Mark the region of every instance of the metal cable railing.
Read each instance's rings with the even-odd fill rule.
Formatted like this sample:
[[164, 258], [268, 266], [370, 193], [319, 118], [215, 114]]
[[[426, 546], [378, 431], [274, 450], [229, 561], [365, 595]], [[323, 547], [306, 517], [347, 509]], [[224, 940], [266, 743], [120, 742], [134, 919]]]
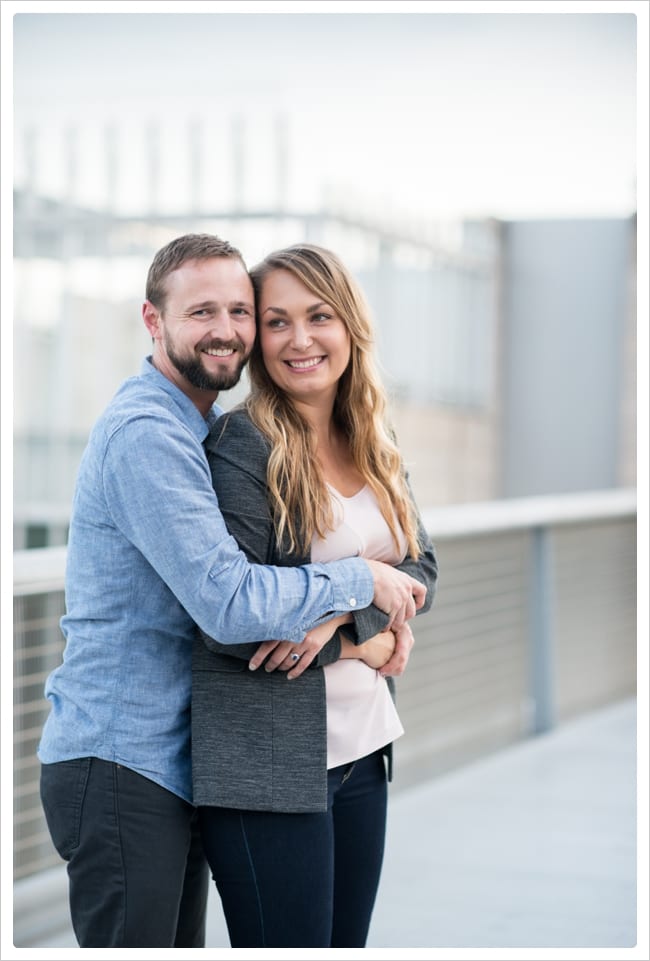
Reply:
[[[460, 505], [425, 512], [425, 521], [438, 548], [441, 580], [433, 609], [413, 622], [416, 641], [407, 673], [398, 681], [398, 705], [406, 733], [396, 744], [395, 791], [554, 726], [565, 719], [634, 694], [636, 682], [636, 505], [634, 491], [609, 492]], [[42, 696], [45, 677], [59, 663], [64, 644], [58, 624], [64, 608], [65, 547], [16, 552], [14, 556], [14, 847], [16, 880], [34, 875], [61, 863], [50, 842], [40, 807], [36, 747], [49, 706]]]

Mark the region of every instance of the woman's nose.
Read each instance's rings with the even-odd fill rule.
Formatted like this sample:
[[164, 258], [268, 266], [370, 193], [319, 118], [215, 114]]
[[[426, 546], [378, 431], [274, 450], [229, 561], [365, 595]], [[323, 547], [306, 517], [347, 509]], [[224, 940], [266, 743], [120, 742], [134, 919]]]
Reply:
[[301, 323], [294, 324], [292, 335], [292, 346], [298, 350], [304, 349], [311, 344], [311, 333], [308, 326]]

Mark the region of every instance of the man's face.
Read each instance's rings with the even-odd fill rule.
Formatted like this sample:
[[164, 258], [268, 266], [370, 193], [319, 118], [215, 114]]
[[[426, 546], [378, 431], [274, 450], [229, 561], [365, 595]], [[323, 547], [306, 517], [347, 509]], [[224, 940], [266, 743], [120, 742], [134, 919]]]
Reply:
[[[203, 260], [189, 261], [167, 276], [166, 283], [167, 297], [161, 312], [147, 302], [143, 311], [145, 322], [155, 342], [154, 359], [156, 366], [201, 407], [209, 406], [215, 394], [236, 385], [252, 348], [255, 335], [255, 320], [253, 288], [245, 268], [237, 258], [216, 257]], [[209, 396], [201, 397], [202, 391], [209, 392]]]

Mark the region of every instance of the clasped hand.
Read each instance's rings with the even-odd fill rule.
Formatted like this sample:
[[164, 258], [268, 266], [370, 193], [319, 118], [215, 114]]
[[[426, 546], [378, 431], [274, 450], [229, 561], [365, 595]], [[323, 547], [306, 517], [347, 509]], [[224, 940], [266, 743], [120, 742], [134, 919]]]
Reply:
[[[261, 643], [249, 663], [249, 668], [254, 671], [263, 665], [265, 671], [271, 672], [277, 669], [287, 672], [288, 679], [296, 679], [306, 670], [323, 647], [332, 638], [334, 631], [349, 619], [341, 616], [310, 630], [301, 644], [285, 641], [268, 641]], [[400, 628], [379, 633], [359, 646], [346, 639], [342, 640], [340, 658], [345, 659], [360, 659], [370, 667], [378, 670], [383, 677], [398, 676], [404, 673], [414, 642], [413, 634], [408, 623], [404, 623]]]

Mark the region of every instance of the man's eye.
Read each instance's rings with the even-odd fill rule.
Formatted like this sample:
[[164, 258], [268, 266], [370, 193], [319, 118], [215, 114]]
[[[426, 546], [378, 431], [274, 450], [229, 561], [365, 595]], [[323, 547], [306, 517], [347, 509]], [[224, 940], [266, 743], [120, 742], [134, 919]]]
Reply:
[[250, 313], [248, 309], [243, 307], [233, 308], [232, 313], [233, 315], [242, 316], [249, 316]]

